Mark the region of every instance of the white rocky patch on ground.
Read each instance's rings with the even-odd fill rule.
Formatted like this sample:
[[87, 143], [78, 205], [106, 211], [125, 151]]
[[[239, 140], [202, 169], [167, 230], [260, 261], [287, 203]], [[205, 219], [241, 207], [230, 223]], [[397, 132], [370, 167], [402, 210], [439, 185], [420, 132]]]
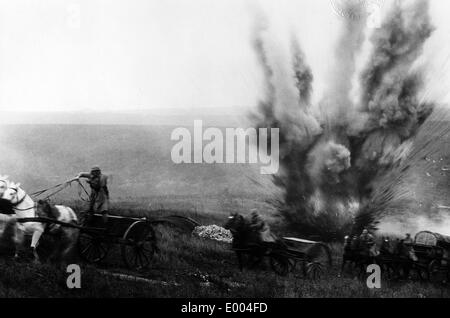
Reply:
[[225, 229], [225, 228], [215, 225], [210, 225], [206, 226], [198, 226], [194, 228], [193, 233], [193, 234], [202, 238], [205, 238], [214, 240], [227, 243], [231, 243], [232, 241], [232, 235], [230, 231]]

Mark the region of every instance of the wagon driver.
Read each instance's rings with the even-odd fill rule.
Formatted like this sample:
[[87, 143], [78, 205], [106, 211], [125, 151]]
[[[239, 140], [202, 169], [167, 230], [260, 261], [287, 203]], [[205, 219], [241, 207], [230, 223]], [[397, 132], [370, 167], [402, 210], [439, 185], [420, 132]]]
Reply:
[[270, 228], [267, 223], [263, 220], [256, 209], [252, 209], [251, 214], [250, 224], [250, 228], [254, 230], [258, 235], [258, 239], [263, 242], [270, 243], [274, 243], [276, 242], [276, 238], [271, 232]]
[[89, 212], [92, 216], [93, 213], [99, 213], [103, 215], [102, 219], [104, 224], [106, 224], [108, 218], [109, 200], [109, 192], [107, 184], [108, 178], [107, 176], [101, 173], [101, 169], [97, 166], [94, 166], [89, 173], [83, 172], [77, 175], [76, 179], [85, 178], [90, 186], [91, 190], [89, 206], [88, 214]]

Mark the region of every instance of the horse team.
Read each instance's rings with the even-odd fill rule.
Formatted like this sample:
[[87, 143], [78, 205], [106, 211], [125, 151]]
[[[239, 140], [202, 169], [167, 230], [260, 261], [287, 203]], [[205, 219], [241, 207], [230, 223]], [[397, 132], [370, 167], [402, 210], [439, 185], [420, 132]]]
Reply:
[[374, 238], [367, 240], [363, 233], [360, 237], [356, 236], [352, 237], [346, 236], [344, 242], [344, 248], [340, 273], [340, 277], [346, 268], [351, 267], [356, 270], [358, 275], [364, 275], [368, 265], [373, 264], [378, 264], [381, 268], [383, 273], [389, 278], [410, 278], [414, 270], [421, 280], [429, 275], [427, 268], [422, 266], [414, 250], [414, 245], [409, 234], [407, 234], [405, 239], [392, 239], [388, 237], [381, 237], [378, 247]]
[[51, 248], [51, 258], [63, 261], [70, 255], [78, 239], [78, 229], [70, 227], [65, 227], [58, 224], [49, 224], [41, 222], [32, 221], [22, 221], [23, 219], [40, 217], [44, 217], [67, 223], [77, 224], [78, 220], [76, 215], [70, 207], [59, 205], [50, 205], [48, 201], [35, 201], [20, 187], [20, 183], [16, 183], [9, 180], [7, 176], [0, 176], [0, 202], [1, 215], [0, 222], [3, 228], [2, 235], [2, 241], [11, 241], [14, 245], [15, 253], [15, 257], [18, 258], [25, 241], [26, 236], [31, 235], [31, 242], [30, 246], [32, 250], [35, 262], [39, 262], [40, 258], [37, 249], [41, 238], [43, 234], [57, 236], [56, 244], [53, 244]]
[[[377, 239], [371, 235], [367, 229], [364, 229], [361, 235], [347, 236], [345, 238], [340, 272], [338, 276], [341, 277], [345, 270], [352, 269], [361, 278], [366, 275], [366, 270], [369, 265], [374, 264], [378, 264], [388, 279], [395, 278], [410, 278], [414, 271], [418, 275], [420, 279], [430, 278], [429, 270], [425, 263], [421, 262], [415, 252], [414, 247], [414, 243], [409, 234], [403, 239], [391, 239], [388, 237], [384, 237]], [[232, 247], [236, 252], [241, 271], [243, 267], [243, 254], [250, 254], [253, 258], [253, 265], [249, 264], [251, 267], [260, 261], [267, 251], [269, 244], [275, 244], [270, 242], [265, 241], [258, 231], [252, 227], [252, 218], [248, 219], [238, 214], [231, 214], [224, 228], [231, 230], [233, 237]], [[281, 240], [275, 240], [280, 244]]]

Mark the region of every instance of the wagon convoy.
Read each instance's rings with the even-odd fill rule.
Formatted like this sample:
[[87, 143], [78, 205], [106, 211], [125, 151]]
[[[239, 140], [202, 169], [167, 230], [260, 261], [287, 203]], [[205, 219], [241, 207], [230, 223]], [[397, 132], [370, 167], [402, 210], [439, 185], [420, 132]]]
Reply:
[[391, 240], [387, 237], [382, 237], [379, 250], [374, 244], [371, 247], [365, 246], [358, 238], [350, 240], [347, 236], [344, 246], [344, 251], [342, 260], [341, 275], [348, 266], [360, 274], [365, 272], [365, 267], [369, 264], [379, 264], [387, 278], [410, 278], [414, 275], [421, 280], [427, 280], [438, 283], [447, 282], [450, 274], [450, 237], [441, 234], [428, 231], [421, 231], [415, 235], [414, 240], [408, 238], [403, 240], [397, 239]]
[[[76, 217], [69, 219], [47, 216], [34, 212], [31, 217], [27, 210], [34, 209], [39, 212], [42, 200], [36, 203], [28, 197], [33, 206], [26, 208], [18, 208], [19, 204], [10, 202], [2, 197], [0, 201], [0, 215], [17, 215], [13, 220], [19, 224], [40, 224], [45, 233], [54, 228], [79, 230], [76, 240], [77, 250], [82, 259], [90, 263], [98, 263], [105, 259], [113, 245], [119, 245], [123, 262], [129, 269], [143, 269], [148, 268], [155, 253], [159, 249], [154, 227], [162, 224], [180, 229], [198, 236], [216, 238], [218, 229], [220, 241], [230, 243], [237, 257], [239, 268], [252, 268], [262, 264], [268, 264], [275, 273], [283, 276], [298, 270], [307, 278], [318, 279], [332, 267], [331, 249], [326, 243], [291, 237], [277, 237], [271, 234], [266, 224], [254, 211], [250, 220], [238, 214], [231, 215], [224, 227], [212, 226], [202, 226], [191, 218], [178, 215], [159, 217], [128, 217], [109, 214], [106, 222], [103, 214], [85, 212], [83, 220], [78, 221]], [[414, 239], [394, 240], [384, 237], [379, 242], [379, 248], [371, 235], [365, 230], [361, 236], [345, 237], [340, 276], [349, 267], [361, 274], [365, 274], [365, 268], [370, 264], [379, 264], [387, 278], [411, 277], [414, 273], [421, 279], [426, 279], [437, 282], [447, 282], [450, 274], [450, 237], [427, 231], [418, 232]], [[16, 195], [16, 199], [21, 205], [25, 200], [26, 193], [17, 184], [11, 183], [15, 187], [11, 193]], [[54, 211], [73, 213], [72, 209], [62, 206], [53, 206]], [[65, 188], [68, 183], [63, 183], [55, 187], [63, 186], [56, 193]], [[20, 199], [18, 193], [25, 193], [24, 198]], [[18, 212], [27, 211], [22, 218]], [[51, 209], [46, 200], [44, 206]]]
[[[3, 206], [1, 212], [16, 213], [15, 222], [25, 228], [30, 224], [40, 224], [39, 238], [42, 233], [49, 233], [48, 229], [59, 228], [63, 232], [72, 232], [73, 228], [78, 230], [76, 241], [77, 250], [82, 259], [90, 263], [98, 263], [106, 258], [113, 245], [119, 246], [123, 262], [129, 269], [143, 269], [148, 268], [155, 253], [158, 249], [157, 237], [155, 233], [154, 227], [161, 224], [168, 225], [195, 235], [195, 228], [201, 229], [200, 224], [191, 218], [175, 215], [160, 217], [128, 217], [108, 214], [106, 221], [104, 214], [85, 212], [81, 221], [75, 216], [70, 208], [61, 206], [52, 206], [47, 202], [50, 197], [66, 188], [73, 180], [33, 193], [38, 196], [52, 189], [53, 193], [46, 195], [45, 199], [36, 202], [17, 184], [8, 182], [15, 187], [11, 193], [11, 201], [14, 207], [7, 209]], [[263, 259], [268, 257], [271, 268], [280, 275], [285, 275], [299, 267], [307, 277], [319, 278], [327, 267], [331, 266], [331, 254], [327, 245], [319, 242], [308, 241], [296, 238], [283, 238], [272, 243], [268, 243], [255, 238], [253, 229], [247, 227], [245, 236], [234, 231], [232, 237], [232, 248], [238, 256], [240, 267], [244, 267], [243, 258], [250, 256], [249, 263], [250, 267]], [[73, 214], [71, 218], [61, 218], [57, 209], [63, 209]], [[35, 256], [35, 261], [39, 261], [39, 254], [36, 249], [37, 245], [36, 240], [32, 246]], [[210, 227], [205, 227], [198, 234], [207, 235]], [[25, 201], [23, 197], [27, 199], [28, 205], [23, 207]], [[228, 231], [220, 227], [216, 227], [224, 231]], [[76, 179], [83, 190], [82, 184]], [[38, 212], [46, 210], [44, 214]], [[246, 240], [243, 244], [242, 238]]]

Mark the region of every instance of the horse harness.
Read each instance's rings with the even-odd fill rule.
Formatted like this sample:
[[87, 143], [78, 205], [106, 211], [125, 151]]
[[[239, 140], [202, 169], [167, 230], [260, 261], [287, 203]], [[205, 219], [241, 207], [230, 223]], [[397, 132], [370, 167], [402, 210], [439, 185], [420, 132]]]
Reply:
[[[34, 203], [34, 205], [30, 207], [21, 209], [17, 208], [21, 203], [23, 203], [28, 195], [25, 192], [25, 195], [19, 200], [15, 203], [12, 204], [14, 210], [19, 211], [27, 211], [35, 208], [36, 207], [36, 203]], [[11, 189], [16, 192], [16, 193], [18, 197], [18, 189], [14, 188]], [[36, 210], [35, 212], [35, 216], [37, 216], [36, 214]]]

